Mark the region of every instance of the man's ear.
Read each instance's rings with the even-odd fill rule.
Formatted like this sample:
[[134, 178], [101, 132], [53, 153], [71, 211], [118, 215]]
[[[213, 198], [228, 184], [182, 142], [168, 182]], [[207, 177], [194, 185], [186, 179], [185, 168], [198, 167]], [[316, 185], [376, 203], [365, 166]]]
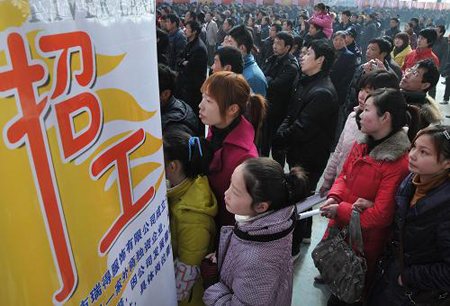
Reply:
[[421, 83], [421, 85], [422, 91], [423, 91], [431, 87], [431, 84], [428, 82], [424, 82], [426, 83]]
[[253, 206], [253, 210], [259, 214], [266, 212], [269, 209], [270, 205], [268, 202], [262, 202]]
[[172, 93], [172, 91], [168, 89], [165, 90], [160, 93], [160, 98], [161, 102], [166, 102], [171, 97]]

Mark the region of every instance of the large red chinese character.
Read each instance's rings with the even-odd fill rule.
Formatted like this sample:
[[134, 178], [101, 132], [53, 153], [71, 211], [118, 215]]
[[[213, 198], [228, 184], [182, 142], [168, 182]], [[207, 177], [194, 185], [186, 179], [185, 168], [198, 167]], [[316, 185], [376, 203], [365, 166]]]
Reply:
[[[57, 116], [59, 136], [62, 147], [63, 160], [67, 162], [73, 159], [95, 143], [95, 141], [100, 135], [102, 120], [102, 113], [99, 101], [96, 96], [91, 93], [81, 93], [81, 94], [55, 105], [55, 111]], [[80, 132], [76, 132], [73, 121], [74, 121], [75, 116], [84, 112], [88, 112], [90, 116], [90, 121], [89, 126]]]
[[52, 98], [53, 99], [63, 94], [68, 92], [71, 86], [71, 79], [70, 58], [69, 53], [71, 54], [81, 49], [80, 58], [82, 65], [82, 72], [76, 75], [76, 78], [79, 84], [84, 87], [89, 86], [93, 83], [95, 76], [94, 70], [95, 60], [93, 48], [89, 35], [85, 32], [78, 31], [68, 33], [49, 35], [41, 37], [39, 41], [40, 49], [44, 52], [59, 55], [56, 65], [56, 80], [53, 91]]
[[54, 301], [58, 303], [66, 301], [72, 294], [76, 288], [77, 278], [76, 271], [59, 196], [49, 148], [46, 136], [46, 129], [44, 123], [44, 117], [49, 108], [47, 97], [37, 102], [38, 93], [36, 87], [46, 81], [46, 72], [44, 66], [37, 63], [30, 65], [31, 60], [24, 42], [24, 38], [18, 33], [10, 33], [7, 38], [9, 58], [10, 58], [11, 70], [0, 72], [0, 92], [6, 92], [6, 94], [14, 94], [16, 98], [19, 114], [8, 123], [5, 128], [6, 132], [5, 140], [9, 148], [16, 148], [26, 143], [39, 199], [42, 203], [44, 219], [50, 239], [50, 244], [62, 287], [55, 293]]
[[94, 159], [91, 165], [91, 170], [92, 176], [96, 179], [100, 178], [106, 171], [114, 165], [116, 165], [117, 179], [120, 193], [121, 207], [121, 215], [118, 217], [102, 239], [100, 245], [100, 251], [102, 254], [107, 252], [122, 230], [126, 227], [128, 223], [138, 215], [150, 202], [154, 196], [155, 192], [153, 185], [138, 199], [134, 203], [129, 162], [129, 155], [139, 147], [141, 146], [145, 139], [145, 133], [143, 129], [140, 129], [109, 148]]

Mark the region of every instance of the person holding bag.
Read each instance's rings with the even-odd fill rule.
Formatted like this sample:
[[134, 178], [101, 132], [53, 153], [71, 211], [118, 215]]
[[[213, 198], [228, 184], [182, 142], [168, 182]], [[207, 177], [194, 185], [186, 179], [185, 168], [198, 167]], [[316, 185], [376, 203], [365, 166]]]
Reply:
[[[407, 152], [410, 146], [410, 139], [413, 139], [416, 133], [419, 119], [417, 107], [407, 105], [400, 91], [396, 89], [382, 88], [371, 93], [366, 99], [361, 117], [361, 132], [350, 153], [344, 164], [342, 171], [328, 194], [328, 199], [321, 208], [323, 215], [331, 219], [324, 237], [328, 236], [331, 229], [335, 227], [342, 229], [349, 224], [353, 209], [360, 212], [360, 222], [362, 234], [364, 257], [367, 263], [367, 270], [365, 280], [365, 291], [370, 285], [376, 261], [382, 253], [385, 244], [391, 233], [390, 227], [394, 219], [395, 207], [394, 196], [398, 187], [407, 174]], [[342, 301], [333, 294], [328, 301], [328, 305], [352, 305]], [[408, 135], [403, 128], [408, 125]]]
[[441, 306], [450, 305], [450, 173], [450, 126], [442, 126], [427, 127], [420, 131], [413, 143], [409, 156], [409, 167], [410, 173], [402, 183], [396, 195], [397, 209], [395, 219], [395, 227], [393, 240], [388, 246], [388, 252], [379, 263], [373, 286], [367, 300], [367, 306], [386, 305], [402, 305]]

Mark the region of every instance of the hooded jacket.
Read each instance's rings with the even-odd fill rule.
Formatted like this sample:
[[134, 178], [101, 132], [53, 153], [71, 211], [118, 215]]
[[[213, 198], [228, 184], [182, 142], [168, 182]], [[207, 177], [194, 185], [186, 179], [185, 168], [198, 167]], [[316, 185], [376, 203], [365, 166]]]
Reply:
[[434, 99], [429, 96], [424, 92], [414, 92], [402, 90], [404, 96], [407, 103], [408, 104], [417, 106], [420, 110], [420, 117], [421, 123], [419, 128], [421, 129], [426, 127], [432, 124], [438, 124], [442, 119], [443, 121], [443, 116], [437, 104]]
[[[394, 197], [398, 187], [408, 172], [408, 165], [407, 152], [411, 145], [405, 131], [400, 130], [379, 144], [367, 155], [368, 136], [360, 133], [343, 167], [342, 171], [334, 183], [327, 198], [335, 198], [339, 204], [336, 217], [330, 220], [328, 228], [336, 226], [342, 228], [349, 225], [353, 204], [359, 197], [374, 202], [374, 206], [367, 209], [359, 215], [362, 232], [364, 255], [367, 262], [366, 287], [370, 285], [371, 278], [377, 258], [382, 254], [384, 246], [392, 233], [391, 226], [394, 220], [395, 208]], [[325, 236], [329, 235], [327, 229]]]
[[198, 120], [196, 116], [191, 107], [184, 102], [175, 98], [173, 95], [161, 108], [161, 116], [162, 130], [165, 131], [171, 129], [177, 129], [182, 130], [186, 132], [191, 135], [197, 135]]
[[230, 305], [287, 306], [291, 305], [293, 278], [293, 261], [291, 256], [292, 242], [292, 231], [294, 227], [294, 222], [292, 218], [293, 205], [285, 208], [265, 214], [258, 218], [242, 223], [238, 222], [236, 227], [226, 226], [221, 229], [218, 253], [218, 266], [220, 273], [220, 281], [208, 288], [205, 292], [203, 299], [206, 305]]
[[439, 68], [440, 64], [438, 57], [433, 53], [432, 48], [427, 48], [423, 50], [421, 50], [417, 49], [413, 50], [408, 54], [406, 55], [402, 69], [403, 73], [406, 69], [411, 68], [420, 61], [426, 59], [431, 58], [436, 66], [437, 67]]
[[[170, 216], [170, 225], [173, 253], [176, 263], [181, 262], [182, 270], [192, 266], [199, 266], [203, 258], [213, 250], [216, 229], [214, 218], [217, 213], [217, 204], [215, 196], [209, 186], [207, 177], [200, 176], [194, 179], [187, 179], [180, 184], [168, 190], [167, 195], [169, 204]], [[202, 301], [203, 289], [201, 285], [201, 277], [198, 276], [197, 281], [189, 295], [191, 297], [184, 300], [184, 305], [202, 305]], [[179, 271], [176, 266], [176, 273]]]

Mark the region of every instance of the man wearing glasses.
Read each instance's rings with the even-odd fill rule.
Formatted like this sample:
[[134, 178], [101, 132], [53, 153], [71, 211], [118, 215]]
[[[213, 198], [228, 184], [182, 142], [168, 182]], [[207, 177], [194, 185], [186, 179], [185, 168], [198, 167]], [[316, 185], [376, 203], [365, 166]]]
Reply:
[[427, 59], [418, 62], [416, 65], [411, 68], [407, 68], [400, 83], [400, 87], [407, 103], [407, 104], [414, 105], [420, 108], [421, 121], [420, 128], [424, 128], [431, 124], [439, 122], [443, 117], [435, 101], [428, 96], [427, 93], [430, 89], [436, 86], [440, 76], [438, 69], [432, 59]]

